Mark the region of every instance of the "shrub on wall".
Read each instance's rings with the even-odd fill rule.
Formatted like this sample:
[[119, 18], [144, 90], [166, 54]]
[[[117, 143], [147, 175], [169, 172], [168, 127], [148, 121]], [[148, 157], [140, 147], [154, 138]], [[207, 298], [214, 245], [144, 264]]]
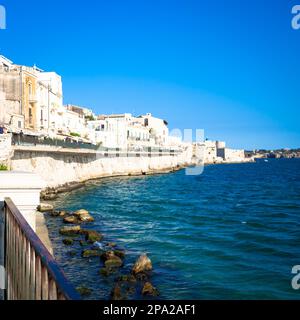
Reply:
[[0, 164], [0, 171], [7, 171], [8, 170], [8, 166], [4, 164]]
[[80, 137], [81, 135], [80, 134], [75, 132], [71, 132], [70, 135], [74, 137]]

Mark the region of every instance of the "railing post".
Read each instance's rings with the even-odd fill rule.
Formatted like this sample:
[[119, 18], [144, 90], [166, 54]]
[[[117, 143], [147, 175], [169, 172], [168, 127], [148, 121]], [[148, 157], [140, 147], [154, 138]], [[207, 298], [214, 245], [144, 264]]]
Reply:
[[5, 267], [5, 236], [6, 238], [5, 229], [5, 219], [4, 202], [0, 200], [0, 300], [2, 300], [6, 299], [6, 289], [5, 291], [6, 286]]

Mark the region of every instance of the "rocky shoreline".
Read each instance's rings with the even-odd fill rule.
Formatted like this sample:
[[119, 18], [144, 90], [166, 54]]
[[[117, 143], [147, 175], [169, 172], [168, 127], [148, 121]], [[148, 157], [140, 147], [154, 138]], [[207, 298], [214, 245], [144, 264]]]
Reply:
[[[67, 250], [75, 246], [80, 250], [81, 259], [98, 259], [99, 263], [98, 276], [111, 281], [111, 286], [110, 299], [115, 300], [123, 300], [132, 299], [137, 296], [146, 298], [149, 297], [159, 297], [159, 290], [152, 285], [151, 280], [153, 267], [150, 259], [147, 255], [142, 253], [132, 266], [130, 272], [124, 269], [124, 261], [127, 257], [126, 249], [119, 246], [116, 242], [106, 241], [100, 230], [94, 230], [93, 225], [94, 219], [87, 210], [81, 209], [71, 212], [63, 210], [55, 210], [52, 205], [46, 204], [41, 204], [38, 209], [45, 214], [54, 219], [60, 219], [63, 224], [57, 231], [63, 244]], [[93, 290], [86, 286], [83, 278], [82, 285], [75, 288], [83, 298], [87, 298], [91, 295]], [[69, 251], [70, 258], [78, 254], [78, 250]]]
[[57, 199], [61, 193], [67, 193], [85, 187], [87, 182], [90, 181], [113, 177], [122, 177], [126, 176], [130, 177], [148, 175], [166, 174], [178, 171], [182, 169], [187, 168], [187, 166], [179, 166], [178, 166], [161, 170], [153, 170], [145, 172], [134, 172], [121, 174], [117, 174], [103, 175], [99, 177], [78, 182], [76, 181], [67, 183], [62, 185], [58, 185], [57, 187], [48, 187], [41, 191], [41, 200], [48, 201], [52, 201]]

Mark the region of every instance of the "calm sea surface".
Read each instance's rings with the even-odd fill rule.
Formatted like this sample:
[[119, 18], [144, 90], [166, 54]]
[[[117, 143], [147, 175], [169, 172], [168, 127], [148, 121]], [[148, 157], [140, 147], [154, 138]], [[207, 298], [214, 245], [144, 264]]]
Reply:
[[[126, 274], [139, 254], [147, 252], [152, 261], [154, 269], [151, 280], [159, 290], [163, 299], [300, 299], [300, 291], [293, 290], [291, 286], [291, 270], [294, 265], [300, 265], [300, 159], [274, 159], [267, 162], [260, 160], [255, 163], [207, 166], [201, 176], [186, 176], [184, 170], [173, 174], [137, 177], [108, 178], [88, 183], [86, 188], [69, 193], [54, 203], [57, 208], [72, 210], [84, 208], [90, 211], [96, 222], [90, 227], [103, 233], [106, 241], [113, 241], [126, 250], [125, 268], [121, 272]], [[62, 244], [62, 238], [58, 233], [58, 229], [62, 224], [61, 219], [48, 217], [47, 222], [56, 257], [75, 286], [84, 285], [93, 289], [92, 299], [108, 299], [116, 275], [106, 278], [98, 274], [101, 264], [99, 258], [84, 259], [80, 256], [82, 248], [77, 244], [71, 248]], [[76, 256], [71, 257], [69, 252], [76, 250]]]

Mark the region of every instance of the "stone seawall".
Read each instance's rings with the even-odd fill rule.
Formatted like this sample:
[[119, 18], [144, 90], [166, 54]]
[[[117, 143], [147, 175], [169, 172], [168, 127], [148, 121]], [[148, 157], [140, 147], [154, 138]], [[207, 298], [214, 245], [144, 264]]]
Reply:
[[11, 170], [26, 171], [37, 173], [46, 183], [47, 187], [54, 188], [72, 182], [82, 182], [87, 180], [116, 175], [126, 175], [147, 174], [164, 171], [170, 171], [193, 164], [192, 163], [193, 153], [192, 148], [188, 148], [183, 152], [177, 155], [153, 155], [150, 157], [146, 154], [135, 154], [128, 156], [105, 155], [91, 150], [73, 149], [56, 149], [51, 147], [47, 148], [19, 146], [14, 148], [14, 154], [11, 160]]

